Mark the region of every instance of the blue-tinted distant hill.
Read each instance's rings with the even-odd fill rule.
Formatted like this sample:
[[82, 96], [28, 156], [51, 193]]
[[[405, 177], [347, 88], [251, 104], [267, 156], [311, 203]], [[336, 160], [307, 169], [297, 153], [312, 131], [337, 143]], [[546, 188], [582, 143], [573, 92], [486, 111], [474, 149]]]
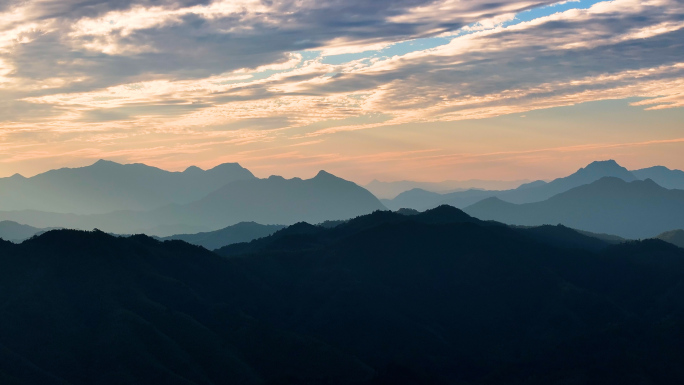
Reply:
[[559, 224], [592, 232], [613, 234], [627, 238], [651, 238], [665, 231], [684, 227], [684, 190], [667, 189], [650, 180], [629, 182], [613, 177], [607, 177], [590, 184], [574, 188], [544, 201], [525, 204], [513, 204], [494, 197], [486, 199], [464, 209], [469, 214], [481, 219], [494, 220], [510, 224], [526, 225]]
[[171, 172], [141, 164], [121, 164], [109, 161], [100, 160], [90, 166], [75, 168], [65, 168], [53, 170], [26, 179], [18, 174], [8, 178], [0, 178], [0, 211], [21, 210], [32, 210], [62, 213], [88, 214], [105, 213], [117, 210], [147, 210], [173, 203], [185, 204], [199, 199], [232, 181], [254, 179], [254, 175], [248, 170], [235, 163], [222, 164], [206, 171], [193, 166], [182, 172]]
[[51, 228], [38, 228], [26, 225], [21, 224], [13, 221], [0, 221], [0, 239], [13, 242], [20, 242], [29, 238], [47, 231], [51, 230]]
[[375, 180], [363, 186], [380, 199], [392, 199], [401, 193], [407, 191], [414, 189], [420, 189], [425, 191], [438, 193], [442, 194], [470, 189], [502, 190], [515, 188], [523, 184], [528, 184], [529, 180], [500, 181], [496, 180], [482, 180], [473, 179], [460, 181], [453, 180], [438, 182], [427, 182], [405, 181], [384, 182]]
[[640, 180], [651, 179], [661, 186], [670, 189], [684, 189], [684, 171], [678, 170], [673, 170], [663, 166], [656, 166], [652, 167], [630, 171]]
[[416, 189], [402, 193], [392, 200], [382, 200], [388, 208], [395, 210], [403, 207], [424, 210], [443, 204], [447, 204], [456, 207], [463, 208], [490, 197], [496, 197], [509, 203], [524, 203], [539, 202], [576, 187], [591, 183], [605, 177], [615, 177], [628, 182], [641, 179], [625, 168], [619, 165], [614, 160], [594, 161], [585, 167], [566, 177], [556, 179], [550, 182], [538, 181], [524, 184], [515, 189], [498, 191], [484, 190], [469, 190], [444, 194], [430, 193], [422, 190]]
[[196, 228], [219, 229], [241, 222], [255, 222], [265, 224], [291, 224], [302, 221], [318, 223], [328, 220], [347, 219], [375, 211], [386, 209], [378, 199], [362, 187], [321, 170], [314, 178], [304, 180], [299, 178], [287, 179], [277, 176], [261, 179], [254, 178], [232, 182], [190, 204], [174, 204], [147, 211], [120, 211], [104, 214], [81, 215], [28, 211], [0, 212], [0, 219], [11, 220], [39, 227], [63, 227], [89, 230], [95, 228], [112, 233], [127, 234], [143, 232], [159, 236], [174, 235], [176, 231], [164, 232], [159, 229]]

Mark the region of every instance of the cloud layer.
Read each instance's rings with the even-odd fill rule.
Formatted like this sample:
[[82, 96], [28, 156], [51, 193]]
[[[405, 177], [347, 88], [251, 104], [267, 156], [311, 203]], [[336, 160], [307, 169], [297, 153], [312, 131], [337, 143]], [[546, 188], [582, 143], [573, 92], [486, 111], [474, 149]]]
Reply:
[[[180, 146], [191, 152], [211, 147], [275, 141], [282, 147], [319, 143], [317, 136], [398, 124], [445, 122], [478, 119], [599, 100], [634, 98], [633, 105], [649, 110], [684, 107], [684, 2], [675, 0], [613, 0], [553, 13], [554, 9], [523, 23], [514, 17], [522, 11], [553, 5], [555, 1], [393, 0], [352, 0], [82, 1], [41, 1], [0, 2], [0, 157], [4, 162], [62, 154], [70, 150], [106, 155], [120, 154], [127, 143], [161, 156], [178, 153]], [[58, 151], [41, 148], [48, 141], [60, 144]], [[430, 48], [420, 48], [423, 42], [433, 43]]]

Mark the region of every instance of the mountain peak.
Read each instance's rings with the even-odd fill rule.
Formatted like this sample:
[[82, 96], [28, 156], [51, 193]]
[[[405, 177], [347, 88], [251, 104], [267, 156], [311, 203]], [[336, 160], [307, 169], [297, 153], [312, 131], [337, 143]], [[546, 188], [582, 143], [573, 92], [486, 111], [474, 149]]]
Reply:
[[609, 160], [594, 161], [589, 164], [590, 165], [602, 165], [600, 164], [606, 165], [610, 165], [619, 166], [619, 164], [613, 159], [607, 159]]
[[116, 163], [116, 162], [103, 159], [99, 159], [99, 160], [92, 164], [91, 166], [99, 167], [102, 166], [115, 165], [119, 165], [119, 163]]
[[650, 178], [647, 178], [640, 182], [643, 184], [643, 185], [651, 187], [658, 186], [656, 187], [661, 187], [661, 186], [657, 184], [654, 180]]
[[478, 220], [465, 213], [464, 211], [449, 205], [444, 204], [437, 207], [418, 214], [421, 218], [426, 219], [430, 222], [442, 223], [457, 222], [480, 222]]
[[587, 170], [598, 169], [602, 170], [623, 169], [623, 167], [618, 164], [615, 160], [611, 159], [607, 160], [599, 161], [594, 161], [592, 162], [583, 169]]
[[324, 170], [320, 170], [317, 174], [313, 179], [339, 179], [339, 178], [332, 174]]
[[630, 171], [619, 165], [615, 160], [609, 159], [611, 160], [595, 161], [585, 167], [578, 170], [573, 176], [577, 176], [583, 178], [590, 178], [587, 182], [591, 183], [591, 181], [599, 179], [603, 177], [616, 177], [624, 180], [630, 182], [637, 179]]
[[183, 171], [184, 173], [199, 172], [203, 171], [202, 169], [196, 166], [190, 166]]
[[223, 163], [205, 171], [213, 175], [218, 175], [218, 177], [222, 177], [226, 175], [230, 175], [234, 176], [239, 175], [243, 179], [255, 179], [256, 177], [247, 169], [243, 167], [238, 163]]
[[16, 173], [14, 174], [9, 178], [12, 179], [25, 179], [27, 178], [22, 175], [18, 173]]

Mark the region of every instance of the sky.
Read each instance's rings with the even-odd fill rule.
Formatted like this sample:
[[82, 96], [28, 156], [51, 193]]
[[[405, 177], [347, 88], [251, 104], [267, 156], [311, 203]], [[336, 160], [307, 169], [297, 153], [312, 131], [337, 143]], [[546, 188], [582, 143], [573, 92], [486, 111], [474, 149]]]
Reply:
[[684, 170], [684, 0], [547, 1], [403, 0], [0, 0], [0, 176], [31, 175], [55, 168], [85, 166], [101, 158], [124, 163], [143, 163], [170, 170], [182, 170], [193, 164], [206, 169], [225, 162], [238, 162], [263, 178], [270, 175], [312, 177], [320, 168], [362, 184], [371, 180], [548, 179], [568, 174], [594, 160], [614, 159], [631, 170], [658, 164]]

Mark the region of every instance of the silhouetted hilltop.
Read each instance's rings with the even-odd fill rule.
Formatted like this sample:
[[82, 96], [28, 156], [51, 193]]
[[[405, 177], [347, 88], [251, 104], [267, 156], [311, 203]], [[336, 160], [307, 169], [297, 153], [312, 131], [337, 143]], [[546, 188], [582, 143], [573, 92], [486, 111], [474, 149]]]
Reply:
[[677, 230], [673, 230], [662, 233], [655, 237], [656, 238], [672, 244], [684, 249], [684, 230], [679, 229]]
[[533, 238], [558, 247], [596, 251], [605, 250], [612, 243], [600, 238], [593, 234], [586, 234], [559, 224], [555, 226], [547, 225], [517, 229], [522, 233]]
[[[160, 242], [146, 236], [114, 237], [101, 232], [51, 231], [18, 245], [0, 241], [0, 376], [4, 383], [83, 384], [181, 383], [186, 384], [378, 384], [404, 381], [420, 384], [557, 384], [580, 383], [622, 384], [634, 382], [676, 384], [684, 381], [681, 366], [684, 323], [684, 250], [658, 240], [623, 243], [594, 252], [538, 241], [535, 234], [566, 244], [568, 228], [553, 226], [530, 231], [475, 221], [452, 208], [409, 216], [384, 211], [363, 216], [331, 229], [299, 223], [266, 238], [308, 237], [315, 241], [225, 258], [181, 241]], [[449, 218], [461, 222], [441, 223]]]
[[46, 233], [37, 238], [5, 249], [0, 260], [0, 310], [4, 316], [0, 319], [0, 376], [4, 383], [26, 384], [33, 380], [43, 384], [175, 384], [261, 384], [277, 378], [337, 378], [353, 382], [369, 377], [373, 371], [356, 359], [315, 338], [279, 328], [269, 321], [269, 315], [279, 313], [279, 294], [253, 278], [243, 269], [201, 248], [179, 241], [159, 242], [145, 236], [118, 238], [103, 233], [60, 230]]
[[231, 244], [244, 242], [248, 242], [254, 239], [261, 238], [272, 234], [286, 226], [278, 225], [263, 225], [253, 222], [243, 222], [218, 230], [210, 232], [204, 232], [192, 234], [178, 234], [162, 238], [162, 240], [180, 240], [212, 250]]
[[[285, 228], [270, 236], [248, 242], [229, 245], [216, 250], [218, 254], [228, 257], [250, 254], [298, 249], [302, 250], [315, 248], [330, 244], [355, 234], [385, 225], [404, 223], [443, 224], [473, 223], [485, 226], [506, 226], [497, 222], [484, 222], [468, 215], [461, 210], [447, 205], [443, 205], [433, 209], [410, 215], [405, 215], [398, 212], [384, 211], [376, 211], [370, 214], [357, 217], [339, 224], [333, 227], [316, 226], [305, 223], [299, 223]], [[557, 226], [552, 229], [534, 228], [514, 228], [513, 231], [526, 238], [543, 243], [561, 247], [570, 247], [595, 251], [603, 249], [613, 243], [591, 236], [563, 226]]]
[[20, 177], [0, 178], [0, 210], [32, 210], [53, 212], [82, 214], [105, 213], [117, 210], [148, 210], [172, 203], [189, 203], [203, 197], [222, 186], [235, 180], [254, 179], [253, 174], [236, 163], [218, 165], [212, 169], [204, 171], [196, 167], [191, 167], [183, 172], [170, 172], [142, 164], [120, 164], [112, 161], [100, 160], [92, 165], [85, 167], [56, 169], [28, 178]]
[[541, 202], [518, 205], [495, 198], [486, 199], [465, 209], [467, 213], [479, 218], [499, 221], [510, 224], [527, 225], [536, 225], [560, 223], [570, 227], [593, 232], [614, 234], [627, 238], [649, 238], [667, 230], [684, 227], [684, 191], [666, 189], [649, 180], [628, 182], [614, 177], [607, 177], [590, 184], [578, 187]]

